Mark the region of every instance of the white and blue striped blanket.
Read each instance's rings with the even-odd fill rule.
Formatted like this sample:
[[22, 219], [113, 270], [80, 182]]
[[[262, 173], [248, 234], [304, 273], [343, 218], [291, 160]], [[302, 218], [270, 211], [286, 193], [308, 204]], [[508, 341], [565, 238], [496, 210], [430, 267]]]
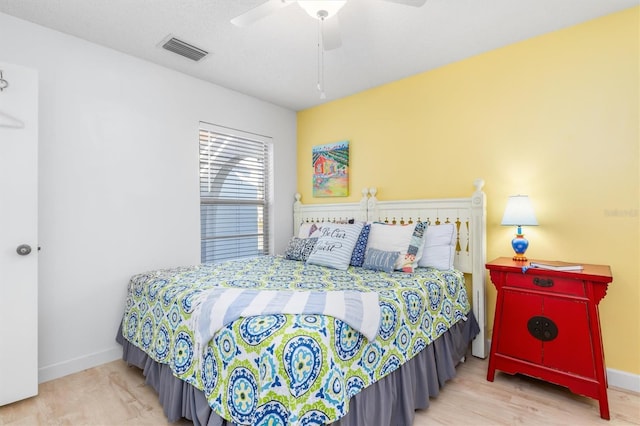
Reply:
[[195, 332], [195, 346], [199, 349], [205, 347], [217, 331], [240, 317], [279, 314], [320, 314], [334, 317], [341, 320], [364, 335], [370, 341], [374, 340], [378, 332], [381, 315], [377, 292], [343, 291], [302, 291], [264, 290], [229, 288], [213, 288], [199, 295], [195, 301], [192, 315], [190, 319], [192, 328]]

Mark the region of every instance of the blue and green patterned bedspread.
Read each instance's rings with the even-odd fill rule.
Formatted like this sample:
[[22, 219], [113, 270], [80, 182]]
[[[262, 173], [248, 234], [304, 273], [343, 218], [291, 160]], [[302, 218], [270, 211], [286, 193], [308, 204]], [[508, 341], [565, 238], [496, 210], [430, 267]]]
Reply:
[[[240, 424], [263, 425], [319, 425], [334, 422], [346, 414], [351, 397], [396, 369], [466, 316], [470, 309], [462, 272], [420, 268], [411, 274], [400, 272], [385, 273], [354, 267], [341, 271], [272, 256], [212, 265], [208, 264], [155, 271], [132, 276], [129, 284], [123, 323], [123, 336], [159, 363], [168, 364], [176, 376], [204, 392], [212, 409], [223, 418]], [[372, 342], [342, 321], [328, 316], [304, 314], [278, 314], [240, 318], [220, 329], [198, 357], [194, 349], [194, 331], [187, 327], [198, 295], [214, 287], [278, 289], [378, 291], [381, 319], [378, 334]]]

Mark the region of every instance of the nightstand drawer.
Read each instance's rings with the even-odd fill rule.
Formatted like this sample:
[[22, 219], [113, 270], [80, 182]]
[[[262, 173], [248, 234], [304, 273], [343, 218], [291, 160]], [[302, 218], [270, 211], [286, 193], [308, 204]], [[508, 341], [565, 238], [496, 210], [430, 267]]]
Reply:
[[550, 293], [560, 293], [578, 296], [586, 296], [584, 282], [580, 280], [567, 279], [542, 275], [524, 274], [507, 274], [506, 279], [506, 285], [509, 286], [532, 290], [543, 290]]

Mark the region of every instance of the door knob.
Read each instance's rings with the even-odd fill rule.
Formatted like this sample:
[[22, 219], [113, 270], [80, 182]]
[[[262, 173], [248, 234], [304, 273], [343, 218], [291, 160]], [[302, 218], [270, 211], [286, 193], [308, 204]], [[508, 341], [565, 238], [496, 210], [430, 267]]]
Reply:
[[20, 255], [25, 256], [23, 255], [28, 255], [31, 251], [32, 250], [30, 246], [26, 244], [22, 244], [17, 247], [16, 252]]

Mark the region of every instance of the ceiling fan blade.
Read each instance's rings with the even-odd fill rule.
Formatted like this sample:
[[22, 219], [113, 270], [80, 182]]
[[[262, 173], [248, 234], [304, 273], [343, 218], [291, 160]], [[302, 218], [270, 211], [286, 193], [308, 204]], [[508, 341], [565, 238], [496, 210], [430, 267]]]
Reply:
[[338, 48], [342, 45], [339, 24], [338, 16], [337, 15], [322, 21], [322, 37], [324, 50], [332, 50]]
[[384, 0], [384, 1], [396, 3], [405, 5], [410, 6], [419, 7], [423, 6], [426, 2], [426, 0]]
[[265, 17], [290, 4], [294, 1], [291, 0], [269, 0], [260, 5], [232, 19], [231, 18], [231, 23], [239, 27], [245, 27]]

